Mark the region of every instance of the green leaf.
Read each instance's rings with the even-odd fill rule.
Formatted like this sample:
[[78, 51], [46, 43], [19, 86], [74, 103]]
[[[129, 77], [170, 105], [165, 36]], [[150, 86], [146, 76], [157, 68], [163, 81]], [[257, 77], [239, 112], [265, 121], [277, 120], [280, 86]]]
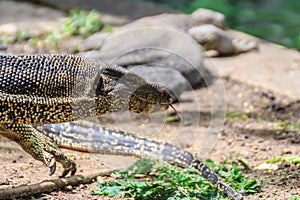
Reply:
[[169, 123], [174, 122], [178, 121], [177, 120], [176, 117], [172, 116], [168, 116], [167, 118], [166, 116], [165, 122]]
[[[126, 181], [121, 180], [108, 183], [98, 184], [99, 190], [103, 194], [127, 197], [132, 197], [136, 199], [144, 199], [148, 200], [153, 199], [181, 199], [179, 200], [188, 199], [220, 199], [222, 200], [227, 199], [217, 188], [212, 186], [207, 180], [195, 172], [195, 169], [189, 168], [182, 169], [164, 162], [154, 162], [148, 159], [144, 159], [128, 167], [120, 172], [114, 174], [118, 174], [117, 179], [122, 178]], [[237, 160], [225, 160], [219, 165], [215, 164], [213, 160], [209, 159], [205, 161], [209, 166], [224, 178], [224, 181], [231, 185], [236, 189], [243, 189], [245, 192], [250, 194], [258, 192], [260, 189], [260, 184], [254, 179], [248, 179], [242, 172], [238, 164], [242, 166], [248, 166], [243, 161]], [[143, 168], [145, 166], [145, 162], [150, 162], [152, 167], [151, 172], [148, 174], [151, 175], [151, 179], [139, 181], [133, 180], [134, 176], [131, 175], [136, 173], [135, 169]], [[100, 193], [93, 190], [93, 194]]]

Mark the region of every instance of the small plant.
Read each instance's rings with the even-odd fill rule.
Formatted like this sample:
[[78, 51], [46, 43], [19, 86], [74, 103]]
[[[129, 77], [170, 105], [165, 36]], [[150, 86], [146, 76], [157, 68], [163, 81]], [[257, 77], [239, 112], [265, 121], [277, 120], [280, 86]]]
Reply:
[[249, 119], [248, 115], [243, 113], [237, 112], [229, 112], [227, 113], [226, 114], [227, 119], [228, 118], [232, 118], [232, 119], [236, 118], [240, 119], [245, 120]]
[[69, 15], [67, 19], [61, 26], [60, 30], [57, 30], [46, 33], [44, 37], [38, 38], [31, 37], [29, 34], [23, 31], [18, 32], [12, 35], [7, 34], [0, 36], [0, 43], [7, 44], [11, 44], [28, 40], [30, 44], [36, 45], [39, 44], [43, 46], [48, 44], [53, 45], [55, 49], [60, 49], [59, 42], [71, 36], [75, 35], [79, 35], [83, 37], [87, 37], [96, 32], [102, 30], [108, 32], [114, 31], [114, 26], [104, 25], [102, 22], [100, 14], [93, 10], [89, 12], [83, 11], [70, 11]]
[[30, 35], [26, 32], [22, 31], [19, 31], [14, 34], [10, 35], [11, 34], [5, 34], [1, 36], [0, 37], [0, 43], [7, 44], [14, 44], [12, 43], [20, 42], [30, 39]]
[[166, 116], [165, 122], [170, 123], [179, 121], [178, 117], [174, 116], [168, 116], [167, 118]]
[[296, 124], [292, 123], [288, 120], [276, 120], [274, 124], [275, 124], [275, 128], [279, 130], [292, 131], [294, 131], [299, 132], [300, 130], [299, 122], [297, 120]]
[[[155, 162], [152, 160], [139, 161], [126, 169], [112, 174], [111, 176], [117, 179], [116, 181], [98, 184], [99, 190], [92, 191], [92, 194], [103, 195], [107, 195], [110, 197], [116, 196], [117, 197], [132, 197], [136, 199], [143, 199], [147, 200], [154, 199], [166, 199], [170, 200], [177, 199], [227, 199], [218, 189], [214, 187], [205, 179], [200, 175], [196, 173], [194, 169], [188, 168], [183, 169], [169, 164], [165, 162]], [[207, 160], [206, 164], [214, 170], [221, 176], [223, 180], [236, 189], [241, 190], [247, 194], [252, 194], [260, 191], [260, 184], [254, 179], [249, 179], [244, 175], [239, 167], [242, 166], [247, 166], [243, 161], [229, 162], [229, 160], [225, 160], [219, 165], [215, 164], [212, 160]], [[148, 176], [142, 180], [138, 180], [134, 177], [138, 174], [142, 172], [148, 174]]]
[[300, 196], [296, 195], [293, 196], [288, 199], [289, 200], [300, 200]]
[[50, 32], [47, 36], [44, 41], [45, 43], [50, 44], [57, 50], [61, 49], [60, 48], [59, 41], [63, 39], [64, 39], [65, 35], [64, 37], [60, 32], [56, 31], [51, 31], [53, 32]]
[[60, 30], [53, 31], [48, 33], [44, 41], [44, 42], [48, 44], [53, 44], [54, 48], [58, 49], [60, 48], [59, 41], [60, 41], [74, 35], [79, 35], [85, 38], [96, 32], [101, 30], [106, 32], [110, 32], [114, 31], [114, 27], [109, 25], [105, 25], [102, 23], [101, 16], [99, 13], [93, 10], [89, 12], [83, 11], [76, 11], [72, 11], [71, 10], [67, 19], [61, 26]]
[[81, 35], [85, 37], [86, 37], [102, 29], [103, 25], [100, 14], [93, 10], [89, 12], [81, 11], [70, 11], [68, 19], [62, 24], [61, 29], [62, 33], [67, 36], [76, 35]]
[[282, 162], [286, 162], [291, 164], [300, 165], [300, 156], [296, 155], [291, 155], [293, 156], [288, 156], [283, 158], [277, 157], [271, 158], [273, 159], [266, 160], [266, 163], [271, 163]]

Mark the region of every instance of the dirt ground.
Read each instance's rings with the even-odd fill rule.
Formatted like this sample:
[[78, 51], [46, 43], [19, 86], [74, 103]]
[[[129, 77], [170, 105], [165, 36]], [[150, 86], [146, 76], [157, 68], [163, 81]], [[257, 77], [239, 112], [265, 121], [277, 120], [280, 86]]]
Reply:
[[[149, 120], [149, 116], [141, 115], [131, 115], [132, 120], [136, 126], [128, 125], [127, 121], [118, 119], [118, 124], [108, 116], [97, 119], [101, 124], [118, 128], [137, 133], [143, 133], [146, 137], [149, 132], [153, 139], [165, 140], [199, 154], [203, 159], [210, 158], [218, 162], [232, 155], [239, 154], [239, 158], [245, 161], [251, 169], [245, 172], [251, 178], [256, 177], [262, 184], [262, 191], [254, 196], [247, 196], [247, 199], [287, 199], [292, 196], [300, 194], [300, 166], [284, 163], [274, 164], [279, 169], [272, 169], [268, 167], [261, 169], [266, 160], [276, 156], [281, 157], [300, 154], [300, 132], [278, 128], [278, 122], [286, 120], [290, 123], [297, 124], [300, 116], [300, 103], [280, 94], [272, 93], [275, 97], [275, 109], [271, 110], [265, 104], [271, 100], [264, 96], [265, 90], [232, 80], [230, 76], [224, 78], [223, 83], [226, 99], [225, 103], [227, 113], [238, 113], [237, 118], [228, 116], [220, 126], [219, 132], [216, 138], [205, 134], [210, 126], [211, 118], [210, 111], [212, 107], [211, 100], [212, 95], [206, 87], [187, 92], [182, 95], [179, 103], [173, 106], [182, 113], [182, 121], [169, 123], [165, 123], [158, 134], [152, 134], [157, 124]], [[53, 177], [48, 176], [49, 171], [43, 164], [30, 157], [13, 142], [0, 136], [0, 189], [21, 185], [27, 185], [58, 178], [62, 171], [60, 165]], [[104, 169], [117, 169], [128, 166], [137, 159], [130, 157], [103, 155], [65, 150], [68, 155], [72, 157], [78, 165], [78, 174], [85, 174]], [[68, 187], [64, 190], [45, 193], [35, 197], [39, 199], [109, 199], [108, 197], [98, 196], [93, 196], [89, 193], [95, 186], [98, 181], [104, 181], [107, 177], [98, 177], [97, 181], [90, 184], [81, 185], [74, 188]], [[33, 48], [22, 42], [11, 45], [5, 53], [72, 53], [72, 46], [78, 38], [74, 38], [64, 44], [66, 48], [58, 50], [48, 47], [43, 49]], [[251, 62], [251, 60], [244, 59], [239, 62]], [[167, 111], [170, 116], [174, 111]], [[209, 146], [205, 143], [210, 140]], [[210, 87], [214, 87], [216, 83]]]
[[[247, 113], [249, 107], [253, 108], [247, 115], [249, 119], [233, 118], [226, 118], [224, 128], [219, 135], [217, 142], [212, 151], [206, 156], [218, 162], [232, 154], [239, 154], [241, 159], [245, 161], [250, 167], [250, 171], [244, 171], [251, 177], [255, 177], [262, 182], [262, 187], [263, 191], [255, 196], [249, 196], [248, 199], [287, 199], [294, 195], [300, 194], [300, 183], [299, 166], [287, 164], [278, 164], [278, 170], [267, 169], [259, 171], [258, 166], [262, 164], [268, 159], [278, 156], [282, 157], [291, 155], [295, 155], [300, 151], [299, 141], [299, 133], [295, 132], [278, 132], [278, 128], [274, 127], [274, 119], [287, 119], [292, 121], [298, 119], [300, 114], [299, 109], [300, 103], [293, 103], [286, 107], [282, 106], [281, 111], [272, 111], [266, 108], [264, 102], [265, 98], [261, 96], [259, 89], [240, 84], [229, 79], [224, 81], [226, 95], [227, 111], [234, 112]], [[0, 158], [1, 162], [0, 167], [0, 188], [3, 188], [17, 185], [38, 183], [46, 179], [56, 179], [61, 172], [61, 167], [53, 177], [48, 177], [48, 169], [41, 163], [33, 159], [12, 142], [0, 136]], [[78, 174], [85, 174], [102, 169], [114, 169], [127, 166], [135, 160], [135, 158], [116, 156], [100, 155], [66, 150], [67, 154], [73, 157], [78, 165]], [[197, 112], [202, 116], [200, 124], [201, 130], [205, 131], [209, 124], [209, 116], [206, 115], [210, 108], [206, 100], [210, 98], [208, 90], [204, 88], [194, 91], [199, 98], [198, 102], [193, 101], [193, 92], [187, 92], [183, 95], [181, 104], [183, 113], [185, 118], [193, 118]], [[37, 198], [48, 199], [102, 199], [105, 197], [94, 196], [90, 195], [90, 190], [94, 188], [96, 183], [92, 183], [74, 188], [61, 191], [57, 191], [46, 194], [42, 194]], [[203, 137], [196, 137], [194, 141], [189, 137], [178, 137], [174, 142], [180, 140], [179, 146], [188, 147], [195, 152], [199, 151], [198, 140], [203, 140]], [[165, 124], [163, 133], [166, 137], [171, 136], [178, 131], [180, 122]], [[275, 103], [288, 102], [286, 98], [277, 96], [278, 101]], [[185, 127], [194, 129], [194, 125], [184, 124]], [[105, 124], [112, 124], [108, 119], [104, 118]], [[200, 109], [195, 112], [195, 105], [200, 105]], [[262, 116], [264, 121], [257, 117]]]

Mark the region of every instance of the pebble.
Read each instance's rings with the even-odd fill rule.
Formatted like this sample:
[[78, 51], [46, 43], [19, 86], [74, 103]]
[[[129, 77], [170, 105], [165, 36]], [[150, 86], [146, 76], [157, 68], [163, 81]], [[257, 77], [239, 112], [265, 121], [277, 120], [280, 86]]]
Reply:
[[73, 188], [71, 185], [69, 185], [65, 187], [65, 190], [67, 190], [71, 191]]
[[6, 51], [8, 47], [3, 44], [0, 44], [0, 51]]
[[273, 170], [271, 171], [276, 170], [279, 168], [278, 164], [274, 163], [265, 163], [258, 165], [256, 168], [256, 169], [261, 170]]

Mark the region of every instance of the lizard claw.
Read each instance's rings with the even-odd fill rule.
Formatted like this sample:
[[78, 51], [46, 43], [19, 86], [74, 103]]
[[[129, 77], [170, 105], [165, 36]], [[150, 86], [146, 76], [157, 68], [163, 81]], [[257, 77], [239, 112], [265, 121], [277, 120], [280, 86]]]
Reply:
[[76, 163], [75, 165], [71, 170], [71, 175], [75, 175], [75, 174], [77, 170]]
[[65, 177], [67, 175], [71, 172], [71, 175], [74, 175], [76, 173], [77, 167], [75, 163], [74, 162], [67, 168], [65, 168], [61, 176], [58, 177], [62, 178]]
[[[61, 176], [58, 177], [62, 178], [69, 174], [69, 172], [72, 176], [73, 175], [76, 173], [77, 167], [75, 162], [67, 158], [66, 158], [63, 160], [64, 162], [60, 162], [63, 164], [64, 168], [64, 170]], [[66, 162], [64, 161], [68, 161]]]
[[55, 163], [50, 167], [50, 171], [49, 176], [53, 175], [55, 173], [56, 169], [56, 163]]
[[63, 177], [70, 173], [74, 175], [76, 171], [76, 165], [74, 161], [63, 153], [62, 151], [54, 141], [41, 132], [29, 125], [17, 124], [8, 124], [5, 128], [9, 130], [12, 130], [15, 134], [8, 135], [8, 138], [13, 140], [20, 144], [22, 148], [34, 158], [44, 163], [50, 170], [49, 176], [54, 174], [56, 170], [56, 163], [58, 162], [63, 166], [64, 170], [61, 177]]
[[64, 170], [61, 176], [58, 177], [61, 178], [62, 178], [66, 176], [70, 171], [71, 170]]

